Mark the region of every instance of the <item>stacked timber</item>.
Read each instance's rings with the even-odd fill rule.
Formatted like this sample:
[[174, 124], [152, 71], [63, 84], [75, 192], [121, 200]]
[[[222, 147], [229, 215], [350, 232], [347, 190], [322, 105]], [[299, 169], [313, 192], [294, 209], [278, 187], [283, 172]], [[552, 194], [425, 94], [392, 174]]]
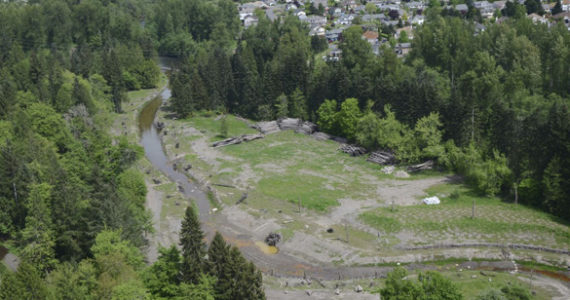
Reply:
[[301, 133], [306, 135], [310, 135], [316, 132], [317, 128], [317, 125], [311, 122], [305, 121], [294, 131], [297, 133]]
[[323, 132], [316, 132], [311, 135], [311, 136], [317, 140], [322, 141], [323, 141], [331, 139], [331, 135], [328, 134]]
[[343, 144], [337, 149], [352, 156], [360, 156], [366, 154], [367, 152], [365, 148], [353, 145], [347, 144]]
[[237, 137], [233, 137], [219, 141], [212, 143], [212, 147], [216, 148], [235, 144], [239, 144], [243, 142], [247, 142], [262, 138], [265, 136], [262, 134], [245, 134], [247, 135], [242, 135]]
[[286, 119], [281, 119], [277, 121], [278, 124], [280, 129], [283, 130], [296, 130], [299, 126], [302, 123], [300, 119], [294, 118], [284, 118]]
[[416, 172], [433, 169], [434, 165], [434, 162], [431, 160], [429, 160], [423, 163], [409, 166], [407, 169], [410, 172]]
[[376, 151], [371, 153], [367, 159], [367, 161], [376, 163], [382, 165], [388, 165], [393, 164], [397, 161], [396, 160], [395, 156], [391, 153], [386, 151]]
[[278, 132], [281, 130], [277, 121], [265, 121], [263, 122], [259, 122], [251, 126], [253, 128], [259, 131], [263, 134], [269, 134], [273, 133]]

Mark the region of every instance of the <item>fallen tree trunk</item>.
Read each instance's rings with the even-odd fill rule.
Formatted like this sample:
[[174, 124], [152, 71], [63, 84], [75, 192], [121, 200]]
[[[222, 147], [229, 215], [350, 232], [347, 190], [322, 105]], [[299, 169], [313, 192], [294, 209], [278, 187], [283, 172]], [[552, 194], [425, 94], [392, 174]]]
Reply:
[[253, 140], [260, 139], [264, 137], [263, 134], [251, 134], [247, 135], [243, 135], [236, 137], [234, 137], [215, 142], [212, 145], [214, 148], [237, 144], [244, 142], [248, 142]]
[[236, 203], [236, 205], [241, 203], [248, 197], [248, 193], [246, 192], [244, 192], [240, 198]]
[[406, 169], [410, 172], [416, 172], [433, 169], [434, 165], [434, 162], [431, 160], [429, 160], [423, 163], [410, 166]]
[[235, 186], [231, 185], [224, 184], [212, 183], [211, 185], [224, 187], [231, 188], [236, 188]]
[[369, 154], [371, 155], [367, 158], [367, 161], [376, 163], [382, 165], [386, 165], [393, 164], [397, 161], [395, 157], [392, 153], [384, 151], [376, 151]]

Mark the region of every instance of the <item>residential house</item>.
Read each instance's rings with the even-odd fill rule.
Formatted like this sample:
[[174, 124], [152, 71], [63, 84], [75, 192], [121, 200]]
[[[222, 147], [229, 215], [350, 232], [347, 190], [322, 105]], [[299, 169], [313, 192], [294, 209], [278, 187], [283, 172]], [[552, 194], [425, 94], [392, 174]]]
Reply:
[[378, 32], [374, 31], [367, 31], [362, 34], [362, 38], [366, 40], [372, 45], [378, 43], [378, 39], [379, 35]]
[[425, 3], [423, 2], [413, 1], [411, 1], [405, 4], [409, 9], [416, 10], [423, 10], [425, 7]]
[[356, 15], [350, 14], [346, 15], [341, 15], [335, 22], [336, 25], [351, 25], [353, 20], [355, 16]]
[[565, 1], [561, 1], [561, 3], [562, 11], [567, 12], [569, 12], [570, 10], [570, 0], [563, 0]]
[[306, 23], [307, 21], [310, 25], [310, 28], [319, 27], [325, 26], [327, 24], [327, 20], [326, 17], [315, 15], [311, 15], [306, 18]]
[[404, 31], [406, 32], [408, 39], [412, 40], [413, 38], [413, 30], [411, 26], [407, 26], [405, 27], [396, 29], [395, 38], [398, 39], [401, 37], [401, 33]]
[[570, 31], [570, 12], [562, 12], [552, 16], [552, 19], [556, 20], [558, 22], [562, 22]]
[[312, 36], [324, 36], [326, 35], [326, 31], [324, 27], [320, 26], [318, 26], [313, 28], [309, 31], [309, 35]]
[[334, 44], [329, 44], [329, 51], [327, 55], [322, 58], [326, 61], [339, 61], [341, 57], [342, 53], [342, 50], [338, 48], [338, 46]]
[[245, 17], [243, 21], [244, 27], [247, 28], [251, 26], [256, 26], [258, 23], [258, 18], [256, 16], [252, 15]]
[[397, 43], [395, 47], [395, 51], [398, 57], [402, 57], [408, 54], [411, 50], [411, 43]]
[[533, 21], [533, 23], [537, 24], [538, 23], [545, 24], [549, 24], [549, 23], [548, 19], [535, 13], [533, 13], [527, 16], [527, 17]]
[[492, 4], [487, 1], [475, 1], [474, 3], [473, 1], [473, 6], [480, 11], [481, 15], [485, 18], [489, 18], [493, 16], [494, 10], [495, 10], [493, 4]]
[[342, 33], [344, 30], [344, 28], [337, 28], [330, 30], [326, 31], [326, 37], [329, 42], [335, 42], [340, 40]]
[[492, 3], [494, 9], [496, 10], [500, 10], [504, 9], [506, 5], [506, 1], [496, 1]]
[[422, 15], [417, 15], [412, 18], [411, 23], [413, 25], [423, 25], [423, 24], [425, 21], [425, 17]]
[[389, 17], [388, 17], [383, 14], [366, 14], [361, 16], [363, 23], [372, 23], [377, 20], [381, 20], [379, 21], [385, 20], [389, 20]]
[[[458, 4], [456, 5], [455, 5], [454, 9], [464, 14], [468, 12], [468, 6], [465, 4]], [[452, 6], [448, 6], [448, 8], [453, 8]]]

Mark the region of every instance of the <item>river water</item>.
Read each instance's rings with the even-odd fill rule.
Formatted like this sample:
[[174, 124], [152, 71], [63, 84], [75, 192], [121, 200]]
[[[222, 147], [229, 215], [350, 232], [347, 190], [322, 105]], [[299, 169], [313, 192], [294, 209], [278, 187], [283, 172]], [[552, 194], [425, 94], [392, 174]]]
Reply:
[[[160, 108], [163, 102], [167, 100], [171, 97], [171, 92], [169, 88], [165, 88], [160, 95], [146, 104], [140, 113], [139, 118], [139, 127], [141, 139], [141, 143], [144, 149], [146, 156], [153, 166], [167, 176], [167, 177], [178, 185], [178, 189], [187, 197], [195, 201], [199, 211], [200, 219], [203, 221], [208, 218], [210, 210], [210, 203], [207, 194], [201, 190], [197, 184], [192, 181], [187, 175], [174, 168], [173, 164], [166, 155], [162, 144], [161, 133], [156, 126], [155, 121], [157, 112]], [[181, 169], [183, 166], [179, 166]]]

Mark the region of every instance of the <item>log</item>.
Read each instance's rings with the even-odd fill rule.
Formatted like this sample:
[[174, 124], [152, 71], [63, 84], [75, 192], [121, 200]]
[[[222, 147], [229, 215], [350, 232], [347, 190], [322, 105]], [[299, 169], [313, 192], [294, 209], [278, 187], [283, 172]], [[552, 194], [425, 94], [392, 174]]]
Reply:
[[251, 134], [247, 135], [242, 135], [237, 137], [233, 137], [219, 141], [212, 143], [212, 147], [216, 148], [235, 144], [239, 144], [239, 143], [252, 141], [254, 140], [263, 138], [265, 136], [262, 134]]
[[330, 135], [323, 132], [316, 132], [311, 135], [311, 136], [317, 140], [321, 141], [328, 140], [332, 137]]
[[247, 198], [248, 194], [247, 192], [244, 192], [240, 198], [236, 203], [236, 205], [242, 203]]
[[367, 159], [367, 161], [375, 163], [382, 165], [386, 165], [393, 164], [397, 161], [395, 157], [392, 153], [385, 151], [376, 151], [371, 153]]
[[433, 169], [434, 165], [434, 162], [431, 160], [429, 160], [423, 163], [410, 166], [407, 168], [408, 172], [417, 172], [422, 171], [429, 170]]
[[342, 144], [338, 149], [338, 150], [351, 155], [352, 156], [360, 156], [366, 154], [367, 152], [365, 148], [353, 145], [347, 144]]
[[300, 119], [294, 118], [286, 118], [277, 121], [278, 124], [280, 129], [283, 130], [297, 130], [301, 124], [301, 123]]
[[316, 132], [317, 126], [316, 124], [306, 121], [307, 122], [303, 122], [295, 131], [297, 133], [301, 133], [306, 135], [310, 135]]
[[270, 121], [266, 122], [259, 122], [251, 126], [253, 128], [259, 131], [263, 134], [269, 134], [273, 133], [278, 132], [281, 130], [277, 122], [278, 121]]
[[224, 187], [231, 188], [236, 188], [235, 186], [231, 185], [224, 184], [212, 183], [212, 185]]

